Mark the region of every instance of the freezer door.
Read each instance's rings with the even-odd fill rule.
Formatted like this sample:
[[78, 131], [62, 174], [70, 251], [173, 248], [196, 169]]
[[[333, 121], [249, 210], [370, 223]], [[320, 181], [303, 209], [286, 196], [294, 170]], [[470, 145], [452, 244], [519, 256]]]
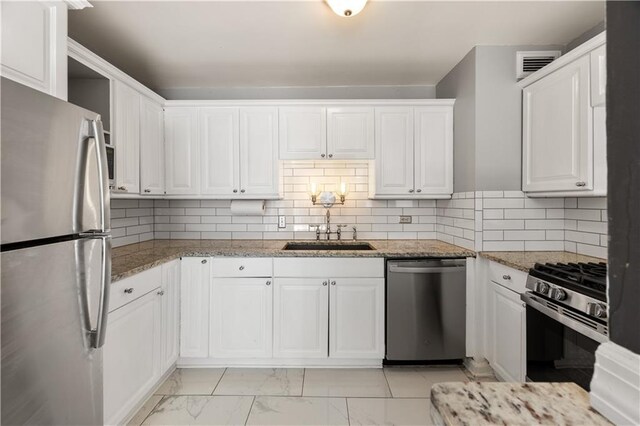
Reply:
[[108, 239], [80, 239], [1, 253], [1, 304], [2, 349], [1, 360], [1, 424], [94, 425], [103, 423], [102, 349], [95, 349], [95, 331], [104, 298], [102, 269], [103, 253], [108, 255]]
[[2, 157], [1, 161], [2, 227], [2, 245], [93, 231], [107, 231], [109, 227], [108, 177], [106, 173], [106, 154], [103, 134], [95, 135], [100, 126], [97, 114], [6, 79], [2, 77], [1, 123]]

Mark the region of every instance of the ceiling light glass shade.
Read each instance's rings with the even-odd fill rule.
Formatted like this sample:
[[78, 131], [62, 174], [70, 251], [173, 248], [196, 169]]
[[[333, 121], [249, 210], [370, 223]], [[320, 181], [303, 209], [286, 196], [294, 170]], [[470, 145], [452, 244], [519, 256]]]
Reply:
[[333, 11], [338, 15], [344, 17], [351, 17], [356, 15], [363, 10], [368, 0], [326, 0], [326, 1]]

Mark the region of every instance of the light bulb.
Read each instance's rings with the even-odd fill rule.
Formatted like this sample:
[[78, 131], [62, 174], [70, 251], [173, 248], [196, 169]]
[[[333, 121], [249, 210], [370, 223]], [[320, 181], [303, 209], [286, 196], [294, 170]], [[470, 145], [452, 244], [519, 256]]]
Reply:
[[327, 3], [336, 14], [343, 17], [351, 17], [356, 15], [362, 11], [366, 4], [368, 0], [326, 0]]

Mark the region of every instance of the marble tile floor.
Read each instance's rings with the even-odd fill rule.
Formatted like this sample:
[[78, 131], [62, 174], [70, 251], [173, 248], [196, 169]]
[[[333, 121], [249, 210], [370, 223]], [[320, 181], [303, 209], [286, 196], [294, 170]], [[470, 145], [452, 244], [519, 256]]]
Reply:
[[430, 425], [430, 388], [434, 383], [473, 380], [464, 368], [459, 366], [432, 366], [426, 367], [390, 367], [382, 369], [327, 369], [243, 368], [177, 369], [158, 389], [131, 420], [129, 425], [391, 425]]

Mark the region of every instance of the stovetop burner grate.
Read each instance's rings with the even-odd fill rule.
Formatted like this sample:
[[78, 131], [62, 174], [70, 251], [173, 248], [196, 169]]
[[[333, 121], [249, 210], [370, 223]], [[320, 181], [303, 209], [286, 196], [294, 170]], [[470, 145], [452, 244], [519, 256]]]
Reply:
[[587, 263], [578, 263], [536, 264], [529, 274], [558, 285], [566, 287], [601, 300], [606, 300], [606, 281], [607, 267], [606, 263], [598, 263], [591, 262]]

